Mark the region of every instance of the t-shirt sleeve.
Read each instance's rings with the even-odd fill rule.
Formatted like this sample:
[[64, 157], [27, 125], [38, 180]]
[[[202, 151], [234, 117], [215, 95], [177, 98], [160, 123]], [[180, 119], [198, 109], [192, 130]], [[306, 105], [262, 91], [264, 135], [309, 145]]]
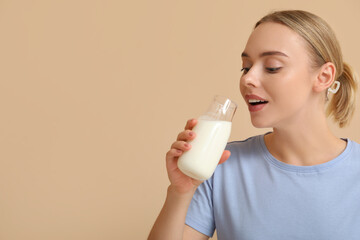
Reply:
[[214, 233], [215, 229], [214, 213], [213, 209], [212, 192], [212, 186], [211, 182], [212, 178], [210, 178], [202, 183], [197, 189], [190, 204], [187, 214], [185, 223], [189, 226], [198, 231], [210, 237], [212, 237]]

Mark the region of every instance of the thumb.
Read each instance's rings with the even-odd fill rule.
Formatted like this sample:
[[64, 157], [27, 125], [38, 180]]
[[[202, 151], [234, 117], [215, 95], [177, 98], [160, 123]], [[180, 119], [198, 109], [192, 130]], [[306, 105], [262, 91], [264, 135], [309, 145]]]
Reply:
[[221, 160], [220, 158], [219, 164], [222, 164], [223, 163], [230, 157], [231, 153], [230, 151], [226, 150], [225, 150], [222, 155]]

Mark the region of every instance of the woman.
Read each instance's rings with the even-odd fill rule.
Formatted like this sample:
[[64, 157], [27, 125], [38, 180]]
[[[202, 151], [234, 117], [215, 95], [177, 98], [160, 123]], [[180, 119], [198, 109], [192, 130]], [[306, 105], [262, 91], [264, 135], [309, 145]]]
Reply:
[[[242, 54], [243, 64], [243, 74], [240, 81], [240, 90], [249, 108], [252, 124], [256, 127], [273, 127], [273, 132], [236, 142], [229, 143], [221, 158], [220, 163], [212, 177], [203, 183], [190, 178], [181, 173], [176, 165], [178, 157], [191, 148], [188, 142], [196, 137], [191, 130], [196, 124], [196, 119], [189, 120], [184, 131], [179, 134], [166, 157], [170, 184], [164, 206], [150, 234], [149, 239], [207, 239], [212, 236], [216, 227], [218, 239], [318, 239], [359, 239], [360, 232], [360, 145], [348, 139], [339, 139], [330, 131], [325, 116], [330, 115], [343, 127], [348, 123], [354, 110], [356, 82], [349, 66], [343, 62], [340, 48], [333, 32], [323, 20], [313, 14], [303, 11], [279, 11], [267, 15], [257, 23]], [[324, 106], [328, 101], [327, 113]], [[262, 100], [256, 103], [251, 100]]]

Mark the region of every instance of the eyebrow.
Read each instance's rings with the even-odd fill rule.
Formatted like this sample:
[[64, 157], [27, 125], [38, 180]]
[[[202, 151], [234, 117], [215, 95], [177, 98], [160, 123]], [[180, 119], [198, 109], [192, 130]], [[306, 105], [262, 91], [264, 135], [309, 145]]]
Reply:
[[[284, 53], [279, 51], [266, 51], [268, 52], [264, 52], [259, 55], [261, 57], [267, 56], [276, 55], [287, 57], [289, 56]], [[243, 57], [249, 57], [249, 55], [245, 52], [244, 52], [240, 55]]]

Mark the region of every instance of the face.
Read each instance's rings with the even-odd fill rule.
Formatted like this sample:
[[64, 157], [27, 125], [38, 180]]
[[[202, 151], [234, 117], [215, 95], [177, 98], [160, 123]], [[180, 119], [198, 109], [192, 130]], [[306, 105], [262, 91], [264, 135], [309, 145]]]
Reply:
[[280, 127], [303, 122], [311, 113], [312, 105], [315, 100], [312, 89], [313, 83], [316, 75], [310, 66], [310, 60], [305, 41], [295, 32], [286, 26], [276, 23], [262, 23], [253, 31], [242, 54], [243, 68], [243, 74], [240, 81], [240, 91], [248, 106], [251, 116], [252, 123], [256, 127]]

